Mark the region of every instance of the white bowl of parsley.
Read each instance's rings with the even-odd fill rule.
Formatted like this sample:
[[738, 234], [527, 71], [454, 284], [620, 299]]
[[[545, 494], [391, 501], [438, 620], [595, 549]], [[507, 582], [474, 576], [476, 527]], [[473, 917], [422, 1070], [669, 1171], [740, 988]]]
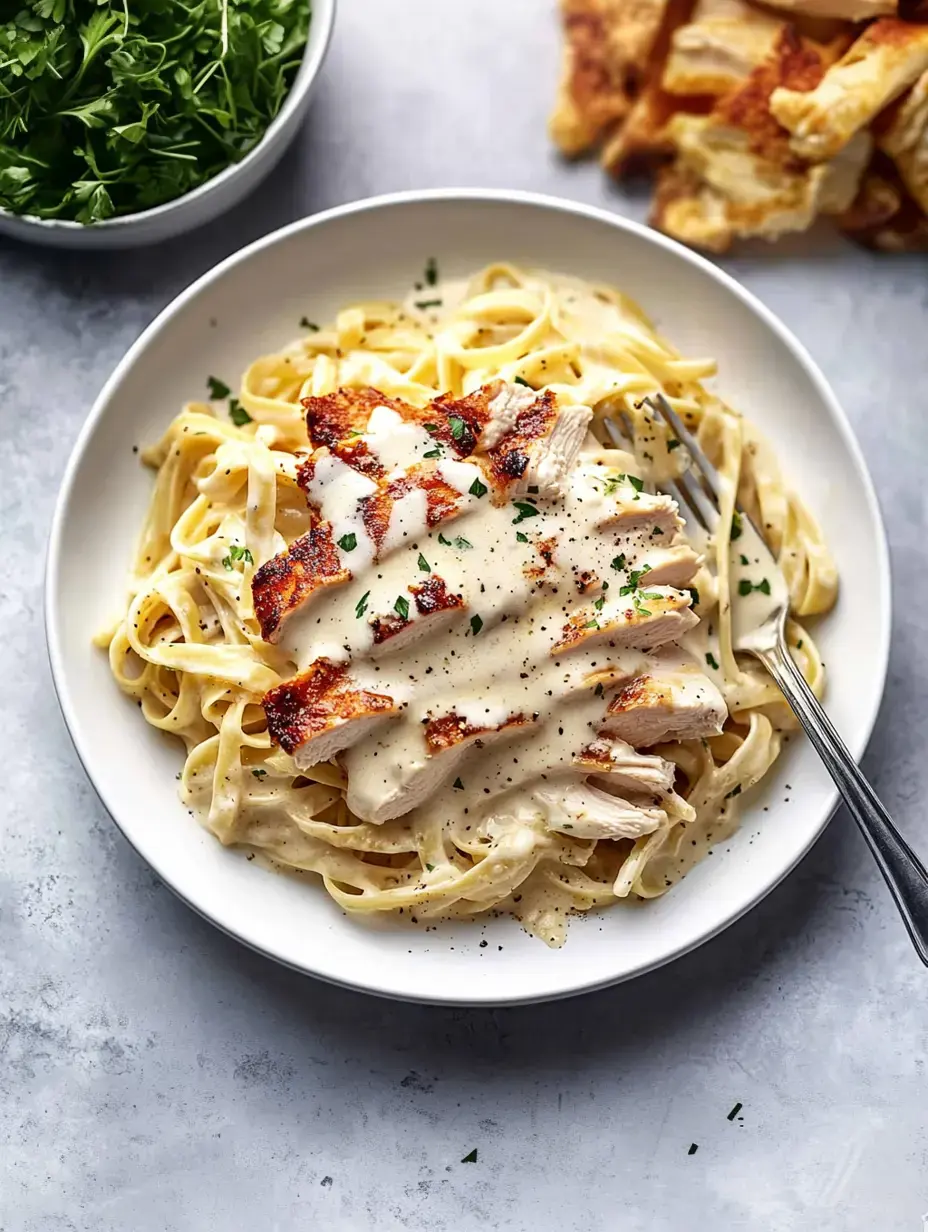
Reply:
[[20, 12], [0, 25], [0, 234], [57, 247], [121, 247], [159, 242], [205, 223], [238, 202], [264, 178], [281, 157], [305, 114], [331, 36], [336, 0], [197, 0], [186, 6], [175, 0], [152, 0], [124, 6], [120, 0], [24, 0]]

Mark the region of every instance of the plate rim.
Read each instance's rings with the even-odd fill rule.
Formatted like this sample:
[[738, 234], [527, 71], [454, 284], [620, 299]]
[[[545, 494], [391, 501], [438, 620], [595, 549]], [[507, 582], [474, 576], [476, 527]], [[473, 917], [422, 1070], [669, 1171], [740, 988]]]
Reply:
[[841, 800], [833, 786], [822, 819], [791, 861], [751, 901], [726, 911], [716, 924], [661, 957], [614, 976], [572, 984], [553, 991], [502, 998], [463, 995], [454, 998], [401, 992], [370, 982], [341, 978], [289, 961], [209, 914], [174, 885], [172, 879], [130, 837], [92, 772], [70, 689], [60, 635], [60, 614], [55, 598], [66, 514], [87, 448], [116, 388], [155, 335], [203, 289], [237, 265], [299, 233], [351, 215], [376, 212], [381, 209], [435, 202], [516, 205], [584, 218], [613, 227], [675, 255], [716, 281], [753, 312], [791, 353], [827, 407], [858, 474], [862, 492], [875, 533], [877, 609], [883, 623], [880, 644], [874, 647], [878, 670], [878, 691], [859, 738], [848, 745], [853, 758], [859, 763], [869, 743], [885, 696], [893, 622], [890, 556], [882, 510], [862, 448], [838, 397], [805, 346], [761, 299], [709, 259], [645, 225], [602, 208], [548, 194], [522, 190], [474, 188], [437, 188], [380, 194], [335, 206], [278, 228], [233, 253], [202, 274], [161, 309], [122, 356], [102, 386], [72, 446], [60, 483], [49, 532], [43, 583], [44, 632], [53, 685], [72, 746], [97, 797], [127, 843], [178, 899], [217, 929], [253, 951], [296, 972], [350, 990], [404, 1002], [445, 1006], [486, 1007], [543, 1003], [608, 988], [659, 969], [713, 939], [764, 900], [804, 859], [828, 826]]

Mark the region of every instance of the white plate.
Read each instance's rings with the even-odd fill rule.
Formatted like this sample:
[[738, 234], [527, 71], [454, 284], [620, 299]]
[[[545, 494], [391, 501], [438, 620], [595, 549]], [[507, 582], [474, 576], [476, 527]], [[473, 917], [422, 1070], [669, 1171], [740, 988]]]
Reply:
[[268, 127], [263, 137], [243, 159], [230, 165], [189, 192], [149, 209], [122, 215], [88, 225], [65, 219], [46, 219], [0, 209], [0, 233], [22, 241], [60, 248], [110, 249], [145, 245], [167, 240], [206, 223], [232, 207], [264, 179], [281, 158], [304, 119], [330, 41], [335, 15], [335, 0], [313, 0], [310, 26], [301, 65], [281, 108]]
[[890, 625], [888, 556], [878, 507], [862, 456], [837, 401], [805, 352], [766, 308], [710, 263], [651, 231], [595, 209], [521, 193], [448, 191], [385, 197], [333, 210], [276, 232], [224, 262], [185, 291], [136, 341], [103, 390], [74, 448], [53, 522], [48, 563], [46, 613], [51, 664], [65, 717], [82, 761], [110, 813], [134, 847], [183, 899], [231, 935], [285, 964], [334, 982], [397, 998], [460, 1004], [503, 1004], [557, 997], [619, 981], [652, 969], [713, 936], [758, 901], [797, 863], [823, 829], [837, 799], [810, 746], [797, 738], [747, 810], [741, 831], [668, 895], [639, 909], [619, 906], [572, 923], [565, 949], [552, 952], [508, 919], [441, 925], [435, 932], [387, 921], [373, 924], [344, 916], [318, 885], [268, 873], [220, 844], [187, 814], [176, 795], [181, 749], [146, 723], [111, 681], [105, 656], [91, 646], [91, 636], [116, 613], [133, 544], [152, 486], [131, 447], [157, 439], [185, 400], [203, 396], [208, 373], [232, 382], [251, 359], [292, 339], [303, 314], [322, 321], [353, 300], [403, 295], [430, 254], [438, 257], [443, 275], [460, 276], [491, 261], [510, 260], [613, 283], [642, 303], [683, 354], [718, 357], [721, 394], [756, 420], [778, 449], [786, 474], [820, 517], [842, 573], [841, 601], [817, 632], [829, 670], [828, 709], [855, 756], [862, 754], [875, 719], [885, 679]]

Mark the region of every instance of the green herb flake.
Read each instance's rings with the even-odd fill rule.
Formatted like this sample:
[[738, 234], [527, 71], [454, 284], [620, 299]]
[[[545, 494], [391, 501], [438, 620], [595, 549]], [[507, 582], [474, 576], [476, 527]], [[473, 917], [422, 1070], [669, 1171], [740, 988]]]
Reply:
[[425, 867], [428, 872], [434, 871], [435, 866], [433, 864], [426, 862]]
[[516, 531], [516, 538], [518, 542], [525, 543], [529, 542], [527, 535], [520, 531]]
[[742, 566], [748, 566], [750, 562], [747, 556], [743, 554], [740, 554], [740, 562]]
[[418, 556], [418, 568], [422, 571], [429, 573], [431, 572], [431, 567], [421, 551]]
[[430, 286], [437, 285], [439, 276], [437, 261], [435, 257], [430, 257], [426, 260], [424, 275], [426, 284]]
[[423, 311], [442, 306], [442, 299], [437, 298], [430, 300], [416, 301], [415, 304], [416, 308]]
[[467, 426], [465, 420], [459, 416], [453, 414], [448, 416], [448, 421], [453, 439], [457, 441], [461, 440], [465, 432]]
[[670, 438], [667, 442], [667, 449], [669, 453], [680, 447], [681, 443], [679, 439], [674, 438]]
[[706, 661], [711, 669], [718, 671], [720, 666], [718, 662], [715, 658], [713, 652], [708, 652], [705, 656]]
[[394, 604], [394, 609], [404, 622], [408, 619], [409, 611], [409, 601], [403, 596], [398, 596]]
[[210, 400], [222, 400], [228, 398], [231, 393], [230, 388], [223, 382], [213, 376], [208, 376], [207, 381]]
[[304, 315], [300, 320], [299, 324], [301, 328], [307, 329], [313, 332], [319, 332], [319, 325], [311, 321]]
[[585, 629], [592, 628], [599, 629], [600, 627], [599, 621], [595, 619], [592, 619], [583, 624], [582, 628]]
[[232, 561], [242, 560], [249, 564], [253, 564], [254, 560], [251, 552], [248, 548], [233, 544], [230, 548], [229, 555]]
[[626, 567], [626, 556], [623, 552], [612, 559], [611, 564], [611, 568], [617, 572], [624, 570]]
[[645, 600], [652, 601], [659, 601], [665, 597], [659, 592], [650, 591], [652, 592], [640, 592], [640, 597]]
[[462, 536], [457, 536], [454, 541], [454, 546], [460, 550], [468, 550], [473, 548], [473, 544], [468, 540]]
[[730, 538], [731, 542], [738, 540], [741, 536], [743, 532], [743, 522], [741, 514], [736, 511], [733, 515], [731, 526]]
[[604, 605], [605, 601], [605, 595], [602, 595], [594, 601], [592, 605], [596, 611], [601, 611]]
[[252, 422], [252, 418], [248, 412], [243, 408], [237, 399], [233, 398], [229, 400], [229, 417], [236, 426], [241, 427], [248, 423]]
[[254, 777], [259, 780], [264, 779], [267, 775], [267, 770], [263, 768], [254, 768], [251, 772]]
[[477, 1148], [475, 1148], [466, 1155], [461, 1160], [462, 1163], [477, 1163], [478, 1153]]
[[361, 618], [367, 610], [368, 601], [370, 596], [371, 591], [367, 591], [358, 602], [355, 609], [356, 618]]
[[460, 790], [464, 790], [464, 785], [460, 777], [457, 777], [454, 781], [452, 785], [453, 789]]
[[764, 577], [761, 581], [755, 584], [746, 579], [740, 579], [738, 586], [738, 594], [743, 597], [750, 595], [754, 590], [768, 596], [771, 594], [770, 581]]
[[444, 537], [444, 535], [440, 532], [438, 536], [438, 541], [440, 545], [447, 546], [452, 546], [451, 541]]
[[539, 510], [532, 504], [526, 502], [514, 501], [515, 508], [519, 511], [517, 517], [513, 519], [512, 524], [516, 525], [525, 520], [539, 515]]
[[644, 484], [643, 480], [635, 476], [629, 474], [626, 477], [629, 483], [638, 494], [643, 490]]
[[756, 586], [755, 589], [767, 596], [770, 596], [771, 592], [770, 582], [767, 578], [763, 578]]
[[470, 620], [470, 625], [473, 635], [477, 636], [483, 627], [483, 623], [482, 618], [478, 615], [474, 615]]
[[468, 490], [470, 494], [478, 498], [482, 498], [487, 493], [488, 489], [479, 479], [475, 479]]
[[520, 376], [515, 376], [513, 379], [514, 383], [527, 388], [533, 388], [528, 381]]
[[423, 457], [427, 459], [433, 459], [442, 457], [442, 452], [440, 448], [434, 448], [424, 453]]
[[357, 543], [357, 537], [355, 533], [348, 533], [343, 536], [337, 541], [339, 548], [346, 552], [350, 552], [356, 549]]

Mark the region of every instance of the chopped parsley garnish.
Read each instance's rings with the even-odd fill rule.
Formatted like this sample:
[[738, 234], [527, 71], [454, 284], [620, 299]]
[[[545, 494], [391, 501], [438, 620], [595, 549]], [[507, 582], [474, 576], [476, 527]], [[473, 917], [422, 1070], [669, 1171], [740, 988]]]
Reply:
[[803, 639], [801, 639], [797, 641], [796, 646], [797, 649], [802, 649], [803, 645]]
[[355, 533], [348, 533], [341, 537], [337, 542], [338, 546], [344, 551], [349, 552], [354, 550], [357, 545], [357, 537]]
[[429, 573], [431, 572], [431, 567], [421, 551], [418, 556], [418, 568], [423, 571]]
[[515, 525], [526, 519], [539, 515], [539, 510], [532, 504], [525, 502], [515, 501], [515, 508], [519, 511], [519, 515], [511, 523]]
[[479, 479], [475, 479], [469, 489], [469, 493], [477, 498], [481, 498], [487, 493], [488, 489]]
[[586, 622], [586, 623], [581, 627], [585, 629], [590, 628], [600, 629], [599, 621], [594, 618]]
[[430, 300], [416, 301], [415, 305], [417, 309], [424, 310], [441, 306], [443, 301], [439, 298]]
[[760, 582], [753, 584], [747, 579], [742, 579], [739, 581], [738, 590], [739, 595], [744, 596], [750, 595], [754, 590], [769, 596], [771, 592], [770, 584], [768, 578], [763, 578]]
[[440, 448], [434, 448], [424, 453], [423, 457], [428, 459], [439, 458], [442, 456], [442, 452]]
[[624, 570], [626, 567], [626, 556], [623, 552], [612, 559], [611, 564], [611, 568], [618, 572]]
[[477, 1148], [475, 1148], [466, 1155], [461, 1160], [462, 1163], [476, 1163], [478, 1156]]
[[615, 476], [610, 476], [605, 479], [603, 491], [606, 496], [612, 496], [617, 491], [625, 477], [623, 474]]
[[626, 477], [629, 483], [634, 489], [635, 491], [639, 493], [643, 490], [644, 482], [639, 478], [628, 474]]
[[439, 426], [434, 423], [427, 423], [422, 426], [430, 433], [433, 433], [439, 430]]
[[745, 554], [740, 554], [740, 562], [742, 566], [746, 566], [750, 563], [748, 558]]
[[592, 607], [597, 611], [601, 611], [605, 603], [606, 596], [603, 594], [593, 602]]
[[207, 379], [210, 400], [220, 400], [228, 398], [231, 393], [230, 388], [223, 382], [213, 376], [209, 376]]
[[483, 621], [479, 615], [474, 615], [470, 620], [470, 624], [473, 635], [475, 636], [479, 634], [483, 626]]
[[473, 544], [468, 540], [462, 536], [457, 536], [454, 541], [454, 546], [461, 550], [473, 549]]
[[226, 570], [231, 571], [233, 567], [233, 562], [242, 560], [250, 564], [254, 563], [252, 554], [248, 548], [233, 544], [230, 548], [228, 555], [222, 559], [222, 563]]
[[743, 532], [743, 521], [740, 513], [736, 511], [733, 515], [731, 527], [730, 540], [733, 542], [740, 538]]
[[301, 328], [307, 329], [313, 332], [319, 332], [319, 325], [311, 321], [304, 315], [299, 322]]
[[394, 603], [394, 609], [404, 621], [408, 619], [409, 609], [409, 601], [403, 596], [399, 596]]
[[533, 388], [528, 381], [520, 376], [513, 377], [514, 383], [528, 388]]
[[252, 422], [252, 418], [246, 410], [241, 405], [237, 399], [231, 398], [229, 404], [229, 414], [230, 418], [235, 425], [241, 427], [248, 423]]
[[427, 285], [432, 286], [437, 285], [438, 279], [438, 267], [436, 258], [430, 256], [426, 261], [424, 274]]
[[452, 546], [451, 541], [444, 537], [444, 535], [440, 532], [438, 536], [438, 540], [439, 544], [446, 546]]
[[638, 588], [641, 578], [647, 573], [651, 571], [651, 566], [644, 564], [641, 569], [628, 571], [628, 583], [620, 589], [620, 596], [624, 596], [630, 594]]
[[719, 670], [719, 664], [712, 652], [708, 652], [705, 656], [707, 664], [714, 670]]
[[464, 434], [467, 425], [464, 419], [457, 415], [452, 414], [448, 416], [448, 421], [453, 439], [457, 441], [461, 440]]
[[594, 691], [594, 695], [598, 697], [602, 697], [604, 693], [604, 687], [601, 682], [596, 685]]
[[651, 591], [653, 592], [640, 592], [643, 599], [651, 601], [659, 601], [664, 597], [658, 592]]
[[426, 862], [425, 867], [428, 872], [434, 871], [435, 866], [433, 864]]
[[267, 775], [267, 770], [263, 768], [254, 768], [251, 772], [254, 777], [259, 780], [264, 779]]
[[460, 777], [457, 777], [454, 781], [452, 785], [453, 788], [459, 790], [464, 790], [464, 785]]
[[367, 610], [367, 606], [370, 595], [370, 590], [362, 596], [355, 609], [356, 614], [356, 618], [361, 618]]
[[516, 531], [516, 537], [517, 541], [524, 543], [528, 543], [529, 541], [527, 536], [521, 531]]
[[670, 438], [667, 442], [667, 448], [668, 452], [672, 451], [679, 447], [681, 444], [680, 440], [675, 438]]

